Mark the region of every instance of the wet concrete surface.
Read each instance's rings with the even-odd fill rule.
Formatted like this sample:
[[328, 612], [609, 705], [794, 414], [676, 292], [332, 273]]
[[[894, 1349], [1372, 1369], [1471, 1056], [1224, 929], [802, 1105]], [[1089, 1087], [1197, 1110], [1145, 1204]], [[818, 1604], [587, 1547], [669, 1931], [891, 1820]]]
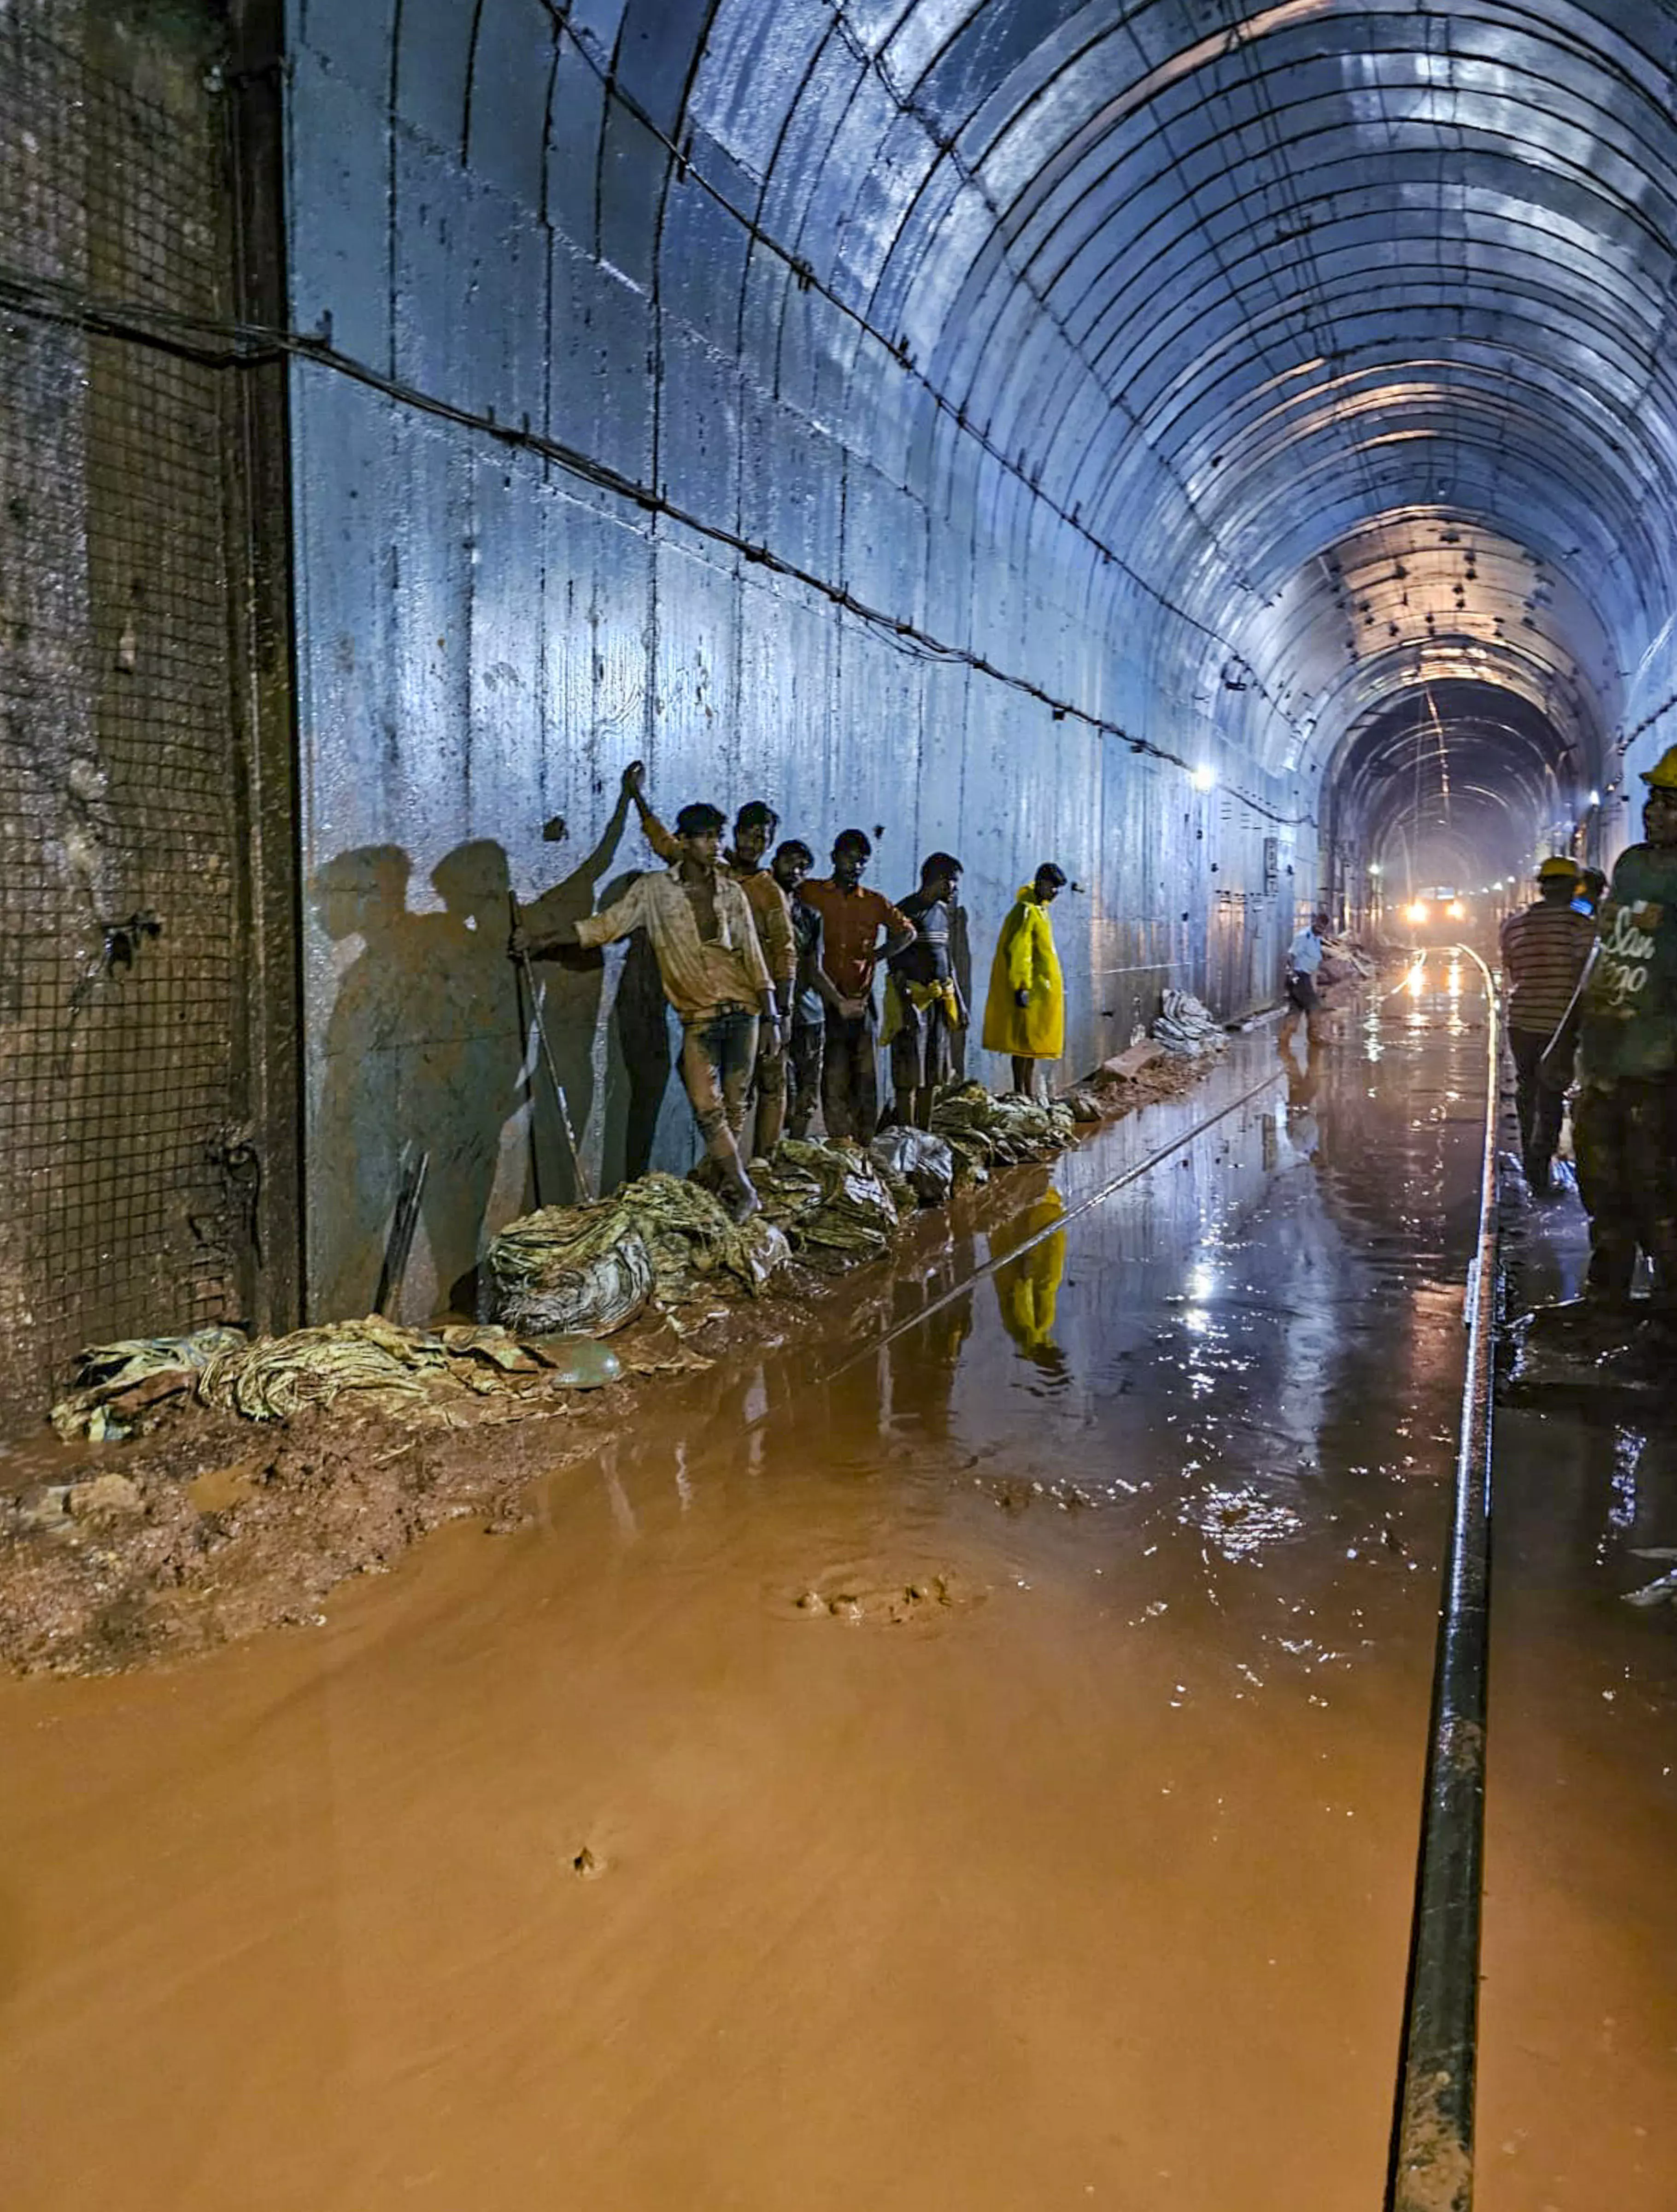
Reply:
[[[1486, 1047], [1477, 986], [1437, 963], [1418, 990], [1371, 996], [1308, 1065], [1255, 1033], [1189, 1099], [1145, 1111], [963, 1216], [930, 1267], [866, 1285], [829, 1339], [683, 1382], [591, 1469], [538, 1486], [526, 1527], [496, 1539], [462, 1526], [428, 1542], [393, 1578], [345, 1590], [318, 1632], [245, 1647], [167, 1674], [0, 1686], [0, 2130], [9, 2206], [368, 2212], [387, 2207], [933, 2207], [1327, 2208], [1379, 2202], [1399, 2030], [1436, 1596], [1461, 1381], [1461, 1276], [1472, 1241]], [[1600, 1783], [1583, 1704], [1609, 1641], [1665, 1634], [1669, 1616], [1577, 1613], [1534, 1606], [1494, 1683], [1492, 1789], [1515, 1803], [1518, 1868], [1493, 1820], [1486, 2202], [1497, 2207], [1666, 2205], [1671, 2110], [1654, 2111], [1661, 2057], [1630, 2011], [1661, 1969], [1637, 1947], [1669, 1923], [1646, 1769], [1668, 1713], [1645, 1679], [1604, 1706], [1619, 1747]], [[1592, 2060], [1589, 2188], [1561, 2170], [1586, 1976], [1606, 1957], [1633, 2069]], [[1565, 1528], [1534, 1500], [1527, 1543], [1571, 1594], [1578, 1524], [1605, 1505], [1583, 1474]], [[1571, 2008], [1571, 2049], [1520, 2054]], [[1517, 1697], [1536, 1735], [1503, 1726]]]

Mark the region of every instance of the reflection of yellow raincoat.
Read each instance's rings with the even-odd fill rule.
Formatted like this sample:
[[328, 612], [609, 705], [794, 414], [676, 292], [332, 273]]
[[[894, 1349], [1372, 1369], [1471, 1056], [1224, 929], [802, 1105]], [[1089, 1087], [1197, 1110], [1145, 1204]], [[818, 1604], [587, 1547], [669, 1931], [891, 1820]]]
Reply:
[[[1030, 885], [1022, 887], [1001, 930], [992, 969], [981, 1039], [985, 1048], [1018, 1058], [1058, 1060], [1064, 1050], [1064, 986], [1048, 914]], [[1030, 1003], [1020, 1008], [1014, 1000], [1019, 989], [1030, 990]]]
[[[1027, 1354], [1051, 1349], [1058, 1291], [1064, 1271], [1066, 1240], [1065, 1231], [1059, 1229], [1024, 1252], [1003, 1259], [993, 1277], [1001, 1319], [1012, 1340]], [[1054, 1190], [991, 1236], [988, 1247], [992, 1259], [1016, 1252], [1018, 1247], [1058, 1222], [1064, 1212], [1063, 1199]]]

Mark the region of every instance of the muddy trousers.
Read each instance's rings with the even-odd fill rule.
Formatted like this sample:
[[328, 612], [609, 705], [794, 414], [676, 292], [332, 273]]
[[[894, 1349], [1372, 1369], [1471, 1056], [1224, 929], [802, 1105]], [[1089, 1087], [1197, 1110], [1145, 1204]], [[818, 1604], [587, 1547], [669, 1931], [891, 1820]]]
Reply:
[[1302, 1020], [1305, 1026], [1308, 1043], [1314, 1046], [1322, 1041], [1321, 1002], [1313, 975], [1296, 972], [1288, 975], [1285, 991], [1287, 1007], [1278, 1032], [1284, 1040], [1291, 1041]]
[[766, 1057], [759, 1054], [751, 1087], [755, 1107], [750, 1148], [752, 1158], [771, 1156], [783, 1133], [787, 1111], [787, 1055], [783, 1049]]
[[829, 1139], [852, 1138], [866, 1146], [877, 1133], [878, 1121], [877, 1017], [871, 1006], [866, 1015], [850, 1020], [829, 1012], [826, 1024], [822, 1091], [823, 1121]]
[[1588, 1279], [1591, 1291], [1614, 1299], [1629, 1296], [1638, 1250], [1646, 1253], [1653, 1267], [1655, 1299], [1667, 1310], [1677, 1310], [1677, 1078], [1620, 1081], [1608, 1088], [1584, 1085], [1574, 1109], [1574, 1142], [1580, 1194], [1590, 1218], [1591, 1253]]
[[1535, 1032], [1513, 1028], [1509, 1032], [1510, 1047], [1515, 1066], [1516, 1109], [1525, 1173], [1534, 1191], [1546, 1188], [1562, 1127], [1565, 1092], [1541, 1079], [1540, 1066], [1550, 1040], [1550, 1032]]
[[806, 1139], [816, 1111], [821, 1102], [824, 1058], [825, 1024], [800, 1022], [793, 1024], [789, 1050], [787, 1129], [793, 1139]]
[[722, 1006], [684, 1026], [680, 1072], [702, 1136], [709, 1152], [724, 1155], [733, 1150], [744, 1126], [745, 1104], [756, 1060], [758, 1025], [756, 1012], [738, 1006]]

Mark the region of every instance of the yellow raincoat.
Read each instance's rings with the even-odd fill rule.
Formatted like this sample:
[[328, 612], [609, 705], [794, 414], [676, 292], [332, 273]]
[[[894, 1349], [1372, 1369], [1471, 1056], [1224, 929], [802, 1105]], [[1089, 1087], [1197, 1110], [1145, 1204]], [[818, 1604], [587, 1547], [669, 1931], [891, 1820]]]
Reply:
[[[1014, 1057], [1057, 1060], [1064, 1050], [1065, 1011], [1063, 976], [1054, 945], [1049, 915], [1030, 885], [1022, 887], [1001, 930], [993, 964], [981, 1038], [985, 1048]], [[1022, 1007], [1015, 1004], [1015, 993], [1022, 988], [1030, 991], [1029, 1003]]]

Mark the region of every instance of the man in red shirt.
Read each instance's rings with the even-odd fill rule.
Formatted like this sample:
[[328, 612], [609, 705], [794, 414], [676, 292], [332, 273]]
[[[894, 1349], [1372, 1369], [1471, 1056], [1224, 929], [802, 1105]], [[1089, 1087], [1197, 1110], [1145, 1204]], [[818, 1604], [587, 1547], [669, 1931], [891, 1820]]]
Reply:
[[878, 960], [902, 951], [916, 939], [914, 926], [890, 901], [860, 883], [872, 851], [870, 839], [860, 829], [847, 829], [833, 845], [831, 878], [805, 882], [800, 896], [822, 919], [822, 968], [837, 995], [839, 1005], [828, 1007], [822, 1088], [823, 1121], [829, 1139], [853, 1138], [866, 1146], [876, 1133], [878, 1120], [877, 1013], [872, 988]]

